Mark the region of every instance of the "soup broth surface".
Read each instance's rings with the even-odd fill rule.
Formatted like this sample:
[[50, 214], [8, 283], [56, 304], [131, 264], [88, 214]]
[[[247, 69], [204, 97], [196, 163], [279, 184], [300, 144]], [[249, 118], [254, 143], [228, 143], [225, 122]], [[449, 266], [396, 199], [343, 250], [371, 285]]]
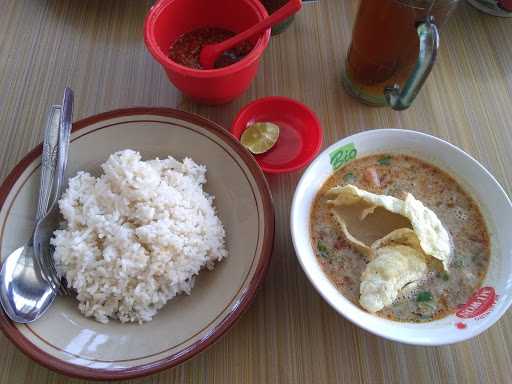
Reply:
[[[484, 220], [476, 203], [452, 177], [434, 166], [410, 156], [381, 154], [360, 158], [347, 164], [331, 176], [317, 194], [311, 214], [311, 237], [318, 261], [332, 282], [344, 296], [355, 304], [359, 306], [359, 288], [363, 271], [369, 261], [349, 244], [333, 219], [326, 192], [333, 186], [351, 184], [373, 193], [390, 195], [402, 199], [408, 191], [437, 215], [451, 236], [454, 249], [448, 271], [437, 270], [431, 265], [426, 278], [403, 287], [394, 303], [378, 312], [379, 316], [397, 321], [412, 322], [422, 322], [442, 318], [457, 310], [479, 288], [488, 268], [490, 253], [489, 235]], [[349, 231], [357, 238], [369, 244], [397, 228], [411, 227], [407, 219], [378, 207], [374, 213], [362, 221], [354, 214], [347, 221]]]

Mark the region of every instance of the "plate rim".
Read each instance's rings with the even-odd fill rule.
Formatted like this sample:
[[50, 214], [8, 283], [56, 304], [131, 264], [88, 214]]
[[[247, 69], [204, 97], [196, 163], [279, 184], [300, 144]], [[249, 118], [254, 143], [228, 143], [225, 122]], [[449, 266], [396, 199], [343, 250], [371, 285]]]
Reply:
[[[26, 339], [11, 320], [0, 309], [0, 327], [7, 338], [27, 356], [38, 363], [52, 370], [65, 375], [79, 378], [97, 380], [121, 380], [141, 377], [174, 367], [193, 357], [212, 345], [230, 330], [235, 323], [250, 306], [256, 295], [258, 289], [266, 276], [272, 255], [275, 226], [275, 215], [271, 191], [267, 181], [261, 169], [253, 157], [234, 137], [229, 131], [218, 124], [199, 115], [171, 108], [155, 107], [131, 107], [112, 110], [81, 119], [73, 123], [72, 133], [101, 122], [128, 116], [151, 115], [182, 120], [200, 127], [220, 138], [234, 150], [245, 164], [254, 178], [261, 196], [263, 207], [263, 219], [264, 223], [261, 252], [257, 267], [253, 277], [246, 291], [242, 294], [239, 305], [225, 317], [220, 322], [207, 337], [199, 340], [180, 352], [165, 357], [157, 361], [120, 369], [94, 368], [72, 364], [53, 356], [39, 348]], [[23, 173], [42, 153], [42, 144], [39, 144], [26, 155], [16, 164], [0, 186], [0, 209], [2, 208], [9, 194], [16, 182]]]

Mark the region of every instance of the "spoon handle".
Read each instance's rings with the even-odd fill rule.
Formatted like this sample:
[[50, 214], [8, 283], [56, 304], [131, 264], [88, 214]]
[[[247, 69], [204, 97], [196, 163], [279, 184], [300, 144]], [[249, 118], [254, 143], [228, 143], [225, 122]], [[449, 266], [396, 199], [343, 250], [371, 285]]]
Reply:
[[59, 201], [63, 189], [64, 179], [69, 153], [70, 137], [72, 126], [72, 115], [74, 100], [74, 93], [70, 88], [66, 87], [64, 93], [62, 109], [61, 124], [59, 143], [59, 153], [57, 170], [58, 172], [58, 187], [54, 198]]
[[72, 114], [74, 95], [72, 90], [66, 87], [65, 89], [62, 108], [62, 112], [60, 116], [60, 127], [58, 135], [58, 139], [57, 162], [55, 170], [56, 173], [53, 184], [54, 183], [52, 200], [50, 204], [50, 211], [57, 205], [61, 195], [64, 184], [64, 179], [67, 163], [69, 151], [70, 137], [72, 126]]
[[57, 159], [57, 152], [59, 136], [59, 127], [61, 115], [61, 107], [55, 105], [51, 107], [48, 115], [47, 124], [44, 133], [41, 172], [40, 187], [36, 215], [36, 221], [39, 221], [46, 214], [53, 186], [53, 182], [55, 174], [55, 170]]

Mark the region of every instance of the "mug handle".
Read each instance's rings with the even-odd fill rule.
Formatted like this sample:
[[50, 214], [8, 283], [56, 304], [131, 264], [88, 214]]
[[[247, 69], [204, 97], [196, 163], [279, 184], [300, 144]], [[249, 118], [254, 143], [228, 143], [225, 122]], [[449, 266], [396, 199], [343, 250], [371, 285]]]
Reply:
[[418, 25], [417, 30], [419, 41], [419, 56], [412, 73], [405, 83], [403, 89], [397, 84], [385, 88], [384, 93], [387, 102], [390, 107], [395, 110], [406, 110], [412, 103], [429, 74], [436, 59], [439, 43], [439, 33], [433, 16], [428, 16], [426, 20]]

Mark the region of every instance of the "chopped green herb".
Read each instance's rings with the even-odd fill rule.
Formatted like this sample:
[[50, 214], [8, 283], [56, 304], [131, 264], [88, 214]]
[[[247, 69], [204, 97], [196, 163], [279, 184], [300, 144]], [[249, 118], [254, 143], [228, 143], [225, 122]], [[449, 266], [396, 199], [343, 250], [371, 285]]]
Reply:
[[390, 164], [392, 157], [389, 155], [387, 155], [382, 157], [376, 162], [381, 165], [386, 165], [386, 166], [390, 165]]
[[434, 311], [437, 309], [437, 305], [435, 303], [428, 301], [424, 302], [420, 302], [419, 305], [423, 310], [427, 310]]
[[431, 292], [427, 291], [424, 291], [417, 294], [416, 301], [419, 302], [424, 302], [431, 301], [433, 298]]
[[317, 248], [320, 256], [325, 258], [329, 257], [329, 252], [327, 246], [320, 240], [318, 240], [317, 244]]
[[453, 262], [453, 267], [458, 268], [462, 268], [464, 265], [464, 261], [463, 257], [457, 257]]
[[355, 182], [357, 178], [356, 177], [352, 172], [350, 172], [343, 176], [343, 180], [347, 183], [351, 183]]
[[323, 258], [329, 259], [330, 257], [328, 256], [330, 256], [328, 252], [320, 252], [320, 256]]
[[448, 273], [449, 272], [443, 271], [442, 271], [439, 276], [442, 280], [447, 281], [448, 281], [450, 277]]

